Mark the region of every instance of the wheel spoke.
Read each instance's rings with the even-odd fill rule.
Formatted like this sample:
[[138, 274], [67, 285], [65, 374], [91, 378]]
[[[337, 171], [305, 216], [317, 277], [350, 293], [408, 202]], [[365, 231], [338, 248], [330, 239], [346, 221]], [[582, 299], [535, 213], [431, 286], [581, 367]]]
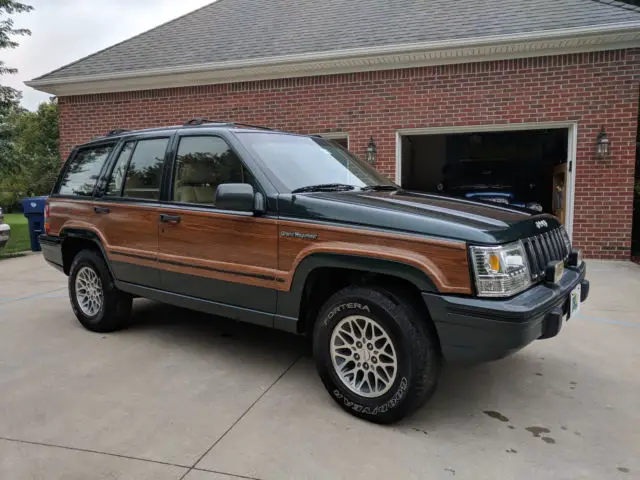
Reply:
[[[344, 362], [343, 367], [340, 372], [343, 375], [356, 374], [353, 372], [356, 372], [357, 368], [356, 364], [352, 362]], [[350, 364], [354, 365], [349, 369], [345, 368], [345, 367]]]
[[367, 375], [363, 374], [362, 378], [359, 383], [359, 384], [356, 385], [356, 388], [360, 390], [365, 382], [366, 380], [366, 376]]
[[372, 323], [367, 321], [364, 328], [364, 338], [367, 340], [371, 340], [373, 336], [373, 332], [374, 328]]
[[385, 370], [380, 367], [376, 367], [374, 370], [376, 377], [379, 378], [382, 383], [384, 383], [388, 382], [388, 377], [384, 371]]
[[366, 374], [367, 382], [366, 382], [369, 389], [369, 392], [372, 393], [376, 392], [378, 390], [376, 384], [376, 378], [372, 371], [368, 371]]
[[336, 351], [333, 353], [337, 356], [346, 360], [350, 360], [353, 358], [353, 354], [352, 353], [348, 354], [345, 354], [338, 351]]
[[355, 344], [355, 340], [353, 338], [350, 334], [343, 330], [339, 332], [337, 332], [337, 338], [338, 338], [345, 343], [343, 344], [345, 344], [350, 346]]
[[363, 336], [363, 333], [359, 324], [358, 323], [357, 319], [356, 319], [351, 322], [352, 330], [354, 335], [354, 339], [360, 340]]
[[391, 365], [395, 363], [395, 359], [383, 353], [379, 355], [378, 359], [381, 364], [387, 365]]

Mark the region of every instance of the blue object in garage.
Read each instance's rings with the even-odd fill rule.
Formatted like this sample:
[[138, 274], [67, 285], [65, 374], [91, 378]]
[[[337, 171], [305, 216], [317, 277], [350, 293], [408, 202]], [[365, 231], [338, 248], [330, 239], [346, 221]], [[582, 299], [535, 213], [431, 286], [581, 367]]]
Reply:
[[32, 197], [23, 199], [22, 202], [24, 214], [28, 221], [31, 247], [31, 250], [35, 252], [42, 250], [40, 244], [38, 236], [44, 232], [44, 215], [47, 196], [41, 196], [39, 197]]

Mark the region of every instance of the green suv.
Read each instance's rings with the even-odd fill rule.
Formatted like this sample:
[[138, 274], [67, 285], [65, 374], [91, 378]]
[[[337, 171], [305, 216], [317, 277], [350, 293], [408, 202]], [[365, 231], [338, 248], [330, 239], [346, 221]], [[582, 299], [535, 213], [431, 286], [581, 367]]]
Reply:
[[502, 358], [537, 340], [556, 336], [577, 311], [589, 292], [585, 265], [557, 218], [517, 208], [403, 190], [337, 144], [315, 136], [298, 135], [234, 123], [193, 120], [182, 126], [135, 131], [117, 130], [74, 149], [66, 162], [45, 210], [45, 234], [40, 237], [46, 260], [69, 276], [70, 303], [79, 321], [89, 330], [105, 333], [128, 325], [133, 297], [142, 297], [311, 337], [319, 375], [331, 397], [349, 413], [379, 423], [393, 423], [422, 405], [435, 391], [443, 362], [477, 363]]

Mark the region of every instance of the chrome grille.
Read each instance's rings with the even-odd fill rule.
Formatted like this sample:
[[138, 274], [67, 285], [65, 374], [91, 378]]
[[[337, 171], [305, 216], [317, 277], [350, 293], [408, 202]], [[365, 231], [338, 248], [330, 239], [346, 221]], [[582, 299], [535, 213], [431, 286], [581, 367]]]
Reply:
[[530, 237], [522, 240], [531, 272], [531, 277], [533, 281], [539, 280], [544, 276], [544, 272], [546, 267], [550, 261], [567, 260], [570, 252], [570, 245], [568, 237], [563, 227], [561, 227], [536, 236]]

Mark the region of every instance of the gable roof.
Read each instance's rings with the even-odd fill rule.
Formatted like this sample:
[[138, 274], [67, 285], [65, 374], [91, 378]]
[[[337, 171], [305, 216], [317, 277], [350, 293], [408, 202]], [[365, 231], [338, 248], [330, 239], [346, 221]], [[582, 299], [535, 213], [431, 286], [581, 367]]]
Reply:
[[[494, 53], [502, 58], [509, 49], [517, 57], [555, 53], [559, 46], [574, 51], [600, 50], [628, 46], [640, 46], [640, 9], [614, 0], [458, 0], [454, 2], [447, 0], [359, 0], [356, 4], [342, 0], [219, 0], [198, 10], [28, 82], [28, 85], [56, 94], [65, 93], [64, 85], [83, 84], [85, 92], [149, 88], [145, 82], [117, 82], [119, 80], [174, 76], [165, 86], [176, 86], [178, 82], [189, 84], [315, 74], [322, 70], [349, 71], [394, 68], [383, 61], [370, 65], [373, 58], [384, 54], [393, 55], [442, 51], [439, 64], [470, 60], [490, 47], [494, 47]], [[175, 74], [196, 74], [194, 78], [177, 79]], [[224, 75], [200, 75], [196, 73], [217, 71]], [[307, 68], [290, 68], [301, 63], [308, 63]], [[420, 60], [438, 60], [433, 54]], [[464, 51], [465, 47], [473, 48], [475, 52]], [[530, 44], [541, 40], [545, 45]], [[108, 79], [110, 84], [98, 85]]]

